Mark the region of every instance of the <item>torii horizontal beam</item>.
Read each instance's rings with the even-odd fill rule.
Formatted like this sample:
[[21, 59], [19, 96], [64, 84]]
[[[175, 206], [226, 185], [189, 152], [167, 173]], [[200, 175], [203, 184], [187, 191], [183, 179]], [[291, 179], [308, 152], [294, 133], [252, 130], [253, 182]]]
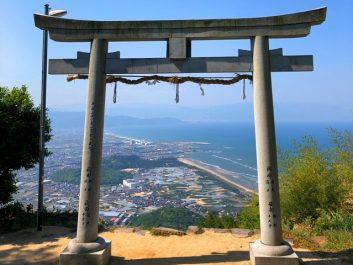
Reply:
[[[252, 53], [249, 51], [239, 50], [239, 56], [235, 57], [193, 57], [182, 60], [172, 60], [168, 58], [124, 58], [120, 59], [120, 54], [116, 53], [112, 53], [107, 54], [106, 63], [106, 74], [153, 74], [176, 73], [222, 73], [249, 72], [253, 70], [252, 61]], [[282, 49], [276, 49], [271, 51], [271, 72], [313, 71], [313, 55], [293, 56], [282, 56]], [[88, 74], [89, 62], [89, 54], [79, 52], [76, 59], [49, 59], [49, 74]]]
[[246, 39], [256, 36], [267, 36], [270, 38], [284, 38], [303, 37], [309, 35], [311, 26], [320, 24], [325, 20], [326, 14], [326, 7], [318, 9], [285, 15], [255, 18], [223, 19], [191, 20], [177, 20], [133, 21], [90, 21], [67, 19], [45, 16], [38, 14], [34, 14], [35, 23], [36, 27], [49, 31], [51, 39], [56, 41], [71, 42], [86, 42], [96, 38], [111, 41], [164, 41], [170, 38], [185, 38], [191, 40], [234, 39]]

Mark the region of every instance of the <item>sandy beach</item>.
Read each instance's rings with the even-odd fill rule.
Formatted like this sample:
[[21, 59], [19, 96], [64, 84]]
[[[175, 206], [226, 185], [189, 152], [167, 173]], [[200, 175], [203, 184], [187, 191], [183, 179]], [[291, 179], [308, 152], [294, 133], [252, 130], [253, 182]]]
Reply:
[[231, 180], [224, 175], [220, 170], [200, 163], [190, 159], [184, 158], [178, 158], [179, 161], [184, 164], [190, 166], [194, 167], [200, 170], [210, 174], [215, 177], [219, 180], [235, 188], [251, 194], [257, 195], [257, 192], [251, 189], [239, 184], [232, 180]]

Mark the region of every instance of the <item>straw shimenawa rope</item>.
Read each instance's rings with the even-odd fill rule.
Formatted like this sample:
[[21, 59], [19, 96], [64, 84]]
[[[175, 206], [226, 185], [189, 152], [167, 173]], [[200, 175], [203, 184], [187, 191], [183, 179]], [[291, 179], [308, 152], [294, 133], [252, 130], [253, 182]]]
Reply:
[[[186, 82], [191, 82], [196, 83], [200, 85], [201, 95], [205, 94], [203, 89], [201, 85], [204, 84], [208, 85], [213, 84], [226, 85], [230, 85], [238, 82], [242, 80], [244, 81], [243, 86], [243, 99], [245, 99], [245, 79], [252, 81], [252, 75], [246, 74], [241, 75], [237, 74], [233, 78], [229, 79], [213, 78], [189, 77], [191, 76], [183, 77], [171, 76], [173, 77], [155, 75], [149, 76], [144, 76], [140, 78], [136, 79], [130, 79], [119, 76], [108, 75], [106, 78], [106, 83], [115, 83], [114, 89], [113, 102], [116, 103], [117, 93], [117, 82], [119, 82], [130, 85], [135, 85], [140, 84], [145, 82], [149, 85], [153, 85], [161, 81], [170, 83], [175, 85], [176, 91], [176, 95], [175, 99], [176, 103], [179, 103], [179, 85]], [[72, 81], [78, 79], [88, 79], [88, 75], [75, 74], [75, 75], [67, 75], [67, 81]]]
[[[146, 76], [136, 79], [130, 79], [118, 76], [109, 75], [106, 79], [106, 83], [110, 83], [119, 82], [130, 85], [135, 85], [140, 84], [144, 82], [155, 81], [159, 81], [166, 82], [174, 84], [181, 84], [187, 82], [191, 82], [199, 84], [205, 84], [209, 85], [211, 84], [230, 85], [246, 79], [252, 81], [252, 75], [246, 74], [237, 75], [232, 78], [227, 80], [225, 79], [202, 78], [200, 77], [190, 77], [192, 76], [183, 77], [171, 76], [173, 77], [154, 75], [150, 76]], [[75, 74], [75, 75], [67, 75], [67, 81], [72, 81], [78, 79], [88, 79], [88, 75]]]

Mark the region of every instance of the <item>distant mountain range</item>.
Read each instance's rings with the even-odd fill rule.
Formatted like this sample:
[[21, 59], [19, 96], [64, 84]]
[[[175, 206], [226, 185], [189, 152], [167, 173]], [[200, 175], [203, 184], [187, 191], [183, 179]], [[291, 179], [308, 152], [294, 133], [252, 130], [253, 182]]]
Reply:
[[[253, 109], [253, 103], [248, 101], [226, 105], [209, 106], [205, 107], [198, 106], [192, 107], [177, 105], [179, 104], [161, 106], [144, 104], [145, 105], [122, 105], [117, 108], [107, 108], [105, 112], [109, 115], [123, 115], [144, 118], [148, 118], [173, 117], [184, 121], [199, 122], [228, 122], [239, 123], [248, 122], [252, 123], [254, 118]], [[341, 107], [320, 104], [303, 103], [290, 103], [278, 102], [274, 104], [275, 120], [278, 122], [320, 122], [333, 121], [348, 122], [353, 120], [353, 107], [349, 108], [343, 106]]]
[[[143, 118], [138, 118], [126, 116], [112, 116], [106, 115], [104, 123], [106, 127], [117, 126], [147, 125], [151, 126], [156, 125], [180, 124], [185, 122], [175, 118], [149, 118], [151, 119]], [[77, 128], [82, 129], [84, 125], [85, 117], [85, 113], [81, 112], [64, 112], [50, 111], [48, 115], [51, 120], [52, 127], [55, 129], [73, 129]]]
[[[162, 125], [177, 124], [189, 122], [209, 122], [254, 123], [253, 102], [244, 102], [229, 105], [225, 105], [202, 107], [189, 107], [176, 104], [174, 105], [150, 105], [146, 104], [142, 105], [138, 104], [121, 105], [117, 108], [106, 108], [105, 123], [106, 127], [116, 126], [145, 125]], [[351, 122], [353, 117], [353, 109], [343, 108], [339, 108], [332, 106], [314, 104], [275, 103], [274, 108], [276, 122], [339, 122]], [[68, 112], [64, 111], [49, 111], [49, 117], [52, 119], [52, 128], [83, 128], [85, 116], [84, 112]]]

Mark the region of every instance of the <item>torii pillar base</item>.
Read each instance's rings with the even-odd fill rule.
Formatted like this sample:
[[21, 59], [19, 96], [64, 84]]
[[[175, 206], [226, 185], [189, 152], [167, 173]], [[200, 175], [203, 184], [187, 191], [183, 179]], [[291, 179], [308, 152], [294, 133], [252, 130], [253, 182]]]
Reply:
[[251, 265], [299, 265], [299, 259], [296, 253], [292, 250], [290, 246], [286, 241], [284, 245], [278, 246], [269, 246], [265, 245], [259, 241], [254, 242], [256, 243], [250, 243], [250, 257]]
[[62, 265], [107, 265], [109, 262], [111, 255], [111, 241], [106, 241], [106, 245], [105, 248], [99, 251], [88, 253], [72, 253], [66, 248], [60, 253], [59, 264]]

